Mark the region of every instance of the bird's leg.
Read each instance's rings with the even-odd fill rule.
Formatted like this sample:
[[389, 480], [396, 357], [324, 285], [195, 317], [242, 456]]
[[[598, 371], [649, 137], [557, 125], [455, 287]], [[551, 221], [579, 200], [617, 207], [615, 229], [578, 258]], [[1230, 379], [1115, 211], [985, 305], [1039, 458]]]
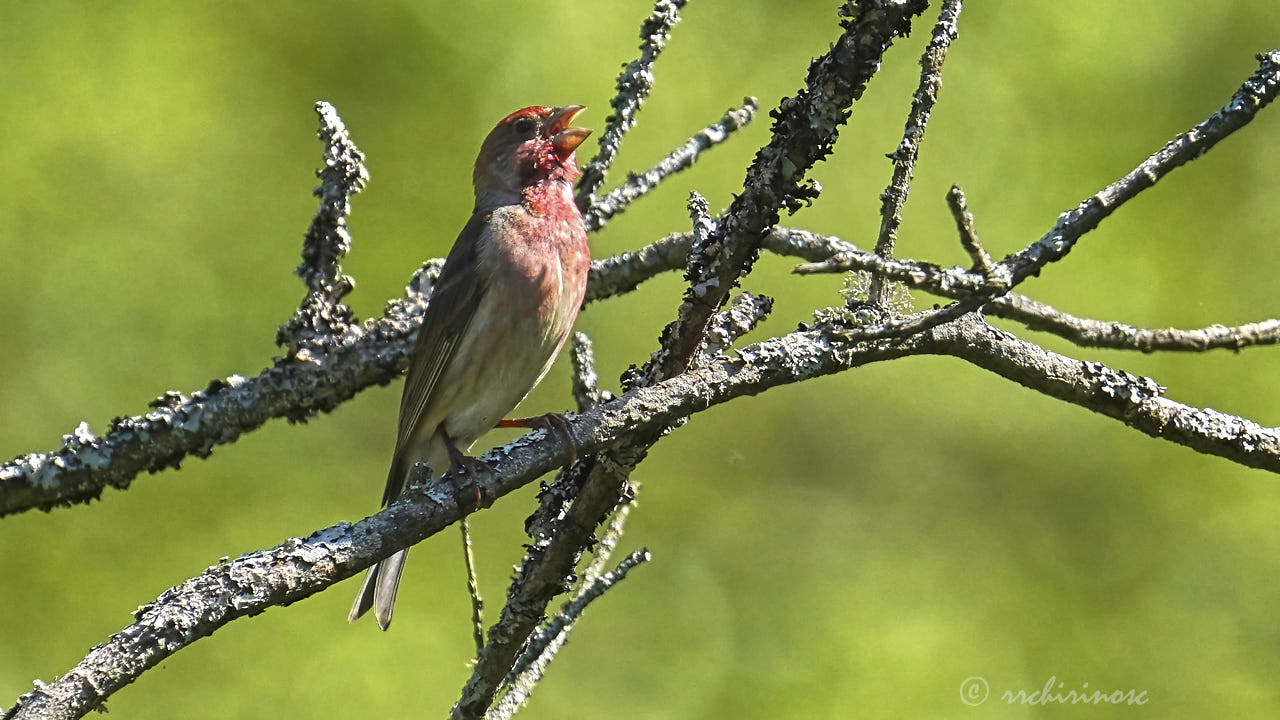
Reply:
[[564, 414], [551, 412], [544, 415], [524, 418], [505, 419], [498, 421], [497, 428], [525, 428], [530, 429], [543, 428], [569, 448], [570, 452], [570, 464], [577, 462], [577, 450], [571, 429], [569, 421]]
[[[451, 437], [441, 428], [439, 432], [444, 440], [450, 461], [449, 473], [455, 475], [454, 485], [455, 491], [455, 496], [462, 496], [464, 491], [470, 489], [474, 496], [476, 509], [484, 507], [484, 496], [480, 487], [474, 480], [475, 474], [482, 470], [487, 469], [487, 465], [478, 459], [468, 456], [459, 449]], [[459, 505], [463, 504], [459, 498]]]

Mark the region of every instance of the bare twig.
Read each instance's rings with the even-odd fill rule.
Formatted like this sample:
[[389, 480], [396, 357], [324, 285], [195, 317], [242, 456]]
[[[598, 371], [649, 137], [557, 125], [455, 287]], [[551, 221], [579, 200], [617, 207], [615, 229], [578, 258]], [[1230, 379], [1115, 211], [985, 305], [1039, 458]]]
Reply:
[[484, 603], [480, 592], [472, 544], [472, 540], [468, 520], [464, 517], [459, 521], [467, 580], [467, 588], [472, 607], [472, 619], [473, 637], [477, 654], [481, 651], [484, 645], [484, 628], [483, 613]]
[[594, 201], [593, 195], [599, 189], [620, 147], [622, 138], [635, 124], [635, 115], [652, 89], [654, 78], [652, 68], [670, 36], [671, 30], [680, 19], [680, 11], [688, 0], [656, 0], [652, 14], [642, 24], [641, 33], [640, 57], [625, 66], [617, 81], [617, 94], [610, 103], [614, 111], [599, 138], [600, 151], [583, 169], [576, 196], [578, 207], [585, 213]]
[[[1221, 348], [1237, 350], [1247, 347], [1280, 344], [1280, 320], [1272, 319], [1231, 327], [1217, 325], [1199, 329], [1141, 328], [1118, 322], [1077, 317], [1013, 292], [988, 302], [982, 309], [991, 315], [1019, 322], [1034, 330], [1050, 332], [1081, 346], [1144, 351], [1183, 351], [1198, 352]], [[983, 276], [958, 268], [944, 268], [917, 260], [886, 260], [870, 252], [861, 250], [838, 238], [820, 235], [808, 231], [777, 228], [766, 239], [765, 247], [776, 254], [803, 257], [823, 266], [823, 258], [839, 254], [842, 263], [852, 268], [879, 274], [914, 288], [957, 300], [988, 290]], [[801, 265], [796, 270], [802, 274], [809, 265]], [[631, 282], [639, 281], [636, 274], [628, 277]]]
[[960, 242], [966, 253], [973, 262], [971, 270], [989, 273], [992, 268], [992, 260], [990, 256], [982, 245], [974, 225], [974, 219], [967, 206], [967, 201], [962, 188], [957, 185], [952, 185], [946, 196], [947, 202], [957, 226]]
[[669, 176], [692, 166], [703, 152], [727, 140], [732, 133], [753, 121], [757, 107], [755, 98], [745, 98], [743, 106], [726, 111], [721, 120], [708, 126], [691, 137], [686, 143], [672, 151], [651, 169], [639, 174], [630, 174], [625, 183], [594, 202], [584, 211], [584, 219], [589, 230], [597, 230], [614, 216], [621, 213], [633, 202], [654, 189]]
[[485, 716], [486, 720], [504, 720], [513, 716], [528, 700], [551, 662], [567, 640], [572, 628], [590, 604], [627, 577], [631, 569], [649, 560], [650, 556], [648, 550], [640, 550], [632, 553], [609, 572], [597, 577], [561, 609], [560, 613], [531, 638], [517, 662], [516, 667], [503, 685], [504, 693]]
[[[875, 249], [875, 254], [886, 258], [892, 256], [899, 226], [902, 221], [901, 213], [910, 191], [910, 185], [920, 146], [923, 141], [928, 121], [940, 89], [942, 65], [951, 42], [958, 34], [957, 22], [961, 7], [961, 0], [944, 0], [930, 40], [920, 60], [921, 76], [906, 120], [904, 134], [897, 148], [888, 157], [894, 162], [894, 170], [889, 184], [881, 195], [881, 225]], [[867, 302], [875, 307], [883, 305], [883, 276], [871, 276]]]

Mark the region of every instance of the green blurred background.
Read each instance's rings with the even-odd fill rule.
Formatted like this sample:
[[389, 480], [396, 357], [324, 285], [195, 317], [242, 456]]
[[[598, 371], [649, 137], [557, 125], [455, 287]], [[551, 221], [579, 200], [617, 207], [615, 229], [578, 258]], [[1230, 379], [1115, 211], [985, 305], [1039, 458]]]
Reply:
[[[659, 444], [634, 478], [645, 485], [624, 548], [649, 546], [655, 559], [591, 610], [527, 710], [528, 717], [688, 718], [1031, 716], [1274, 717], [1280, 707], [1278, 478], [1149, 438], [1098, 415], [1051, 400], [953, 359], [919, 357], [774, 391], [707, 412]], [[367, 156], [373, 179], [350, 218], [355, 247], [344, 267], [360, 284], [350, 300], [361, 317], [377, 314], [423, 259], [444, 254], [470, 208], [469, 169], [480, 139], [500, 116], [527, 104], [587, 103], [589, 125], [602, 125], [619, 65], [632, 59], [647, 2], [313, 2], [6, 3], [0, 39], [5, 135], [0, 198], [0, 457], [51, 449], [82, 419], [97, 431], [167, 390], [191, 391], [233, 373], [252, 375], [271, 362], [275, 329], [303, 296], [292, 270], [315, 202], [314, 100], [333, 101]], [[942, 196], [953, 181], [964, 185], [986, 245], [999, 257], [1037, 238], [1065, 211], [1220, 106], [1256, 66], [1253, 54], [1280, 45], [1280, 10], [1274, 1], [1133, 3], [971, 3], [962, 16], [901, 232], [900, 253], [952, 265], [964, 261]], [[212, 563], [374, 511], [382, 487], [400, 386], [374, 389], [302, 427], [279, 422], [92, 505], [0, 519], [0, 706], [71, 667], [92, 646], [130, 622], [131, 610]], [[391, 632], [344, 622], [355, 580], [291, 607], [234, 623], [165, 662], [108, 702], [121, 718], [442, 716], [459, 694], [470, 653], [468, 606], [454, 532], [415, 551]], [[1127, 206], [1025, 291], [1074, 313], [1150, 326], [1231, 324], [1278, 316], [1280, 108], [1275, 109]], [[767, 110], [800, 86], [807, 62], [837, 36], [834, 1], [691, 3], [656, 71], [658, 85], [611, 176], [644, 168], [749, 93]], [[889, 54], [831, 158], [813, 173], [826, 189], [819, 203], [786, 222], [872, 245], [880, 202], [934, 9]], [[1275, 349], [1158, 356], [1072, 349], [1056, 339], [1019, 331], [1058, 350], [1158, 378], [1176, 399], [1280, 425]], [[768, 133], [763, 119], [594, 236], [596, 256], [618, 253], [687, 227], [685, 196], [695, 188], [723, 208]], [[578, 325], [595, 337], [604, 382], [646, 357], [677, 304], [680, 280], [671, 274], [624, 298], [589, 306]], [[791, 260], [765, 257], [746, 287], [778, 297], [776, 317], [752, 338], [789, 330], [815, 307], [837, 302], [841, 277], [790, 277]], [[519, 554], [529, 489], [475, 519], [483, 587], [495, 608]], [[1070, 688], [1146, 690], [1145, 708], [1006, 707], [999, 692], [1040, 689], [1053, 676]], [[570, 406], [563, 361], [524, 406], [531, 414]], [[983, 675], [993, 696], [978, 710], [960, 703], [961, 682]]]

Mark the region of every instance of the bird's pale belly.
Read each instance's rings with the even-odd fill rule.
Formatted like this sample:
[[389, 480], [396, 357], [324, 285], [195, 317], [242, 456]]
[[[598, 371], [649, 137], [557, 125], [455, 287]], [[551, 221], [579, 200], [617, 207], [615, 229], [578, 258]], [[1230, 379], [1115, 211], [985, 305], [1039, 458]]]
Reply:
[[[471, 338], [488, 338], [486, 342], [464, 343], [454, 357], [437, 387], [443, 396], [432, 403], [440, 414], [440, 422], [459, 448], [466, 448], [514, 409], [548, 370], [565, 339], [571, 322], [542, 322], [546, 317], [532, 309], [512, 307], [510, 293], [489, 293], [481, 303], [467, 331]], [[494, 362], [494, 355], [502, 355], [502, 361]], [[502, 302], [496, 296], [501, 294], [508, 302]]]

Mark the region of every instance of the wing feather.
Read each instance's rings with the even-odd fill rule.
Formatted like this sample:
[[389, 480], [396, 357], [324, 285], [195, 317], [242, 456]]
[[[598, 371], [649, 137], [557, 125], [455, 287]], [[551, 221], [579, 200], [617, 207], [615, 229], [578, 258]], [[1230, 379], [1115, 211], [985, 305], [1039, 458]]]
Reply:
[[[394, 467], [400, 464], [400, 457], [429, 405], [436, 386], [466, 333], [486, 290], [486, 278], [478, 266], [483, 236], [492, 213], [476, 212], [464, 227], [449, 254], [432, 291], [411, 359], [402, 395]], [[388, 479], [384, 503], [398, 495], [405, 479], [394, 472]]]

